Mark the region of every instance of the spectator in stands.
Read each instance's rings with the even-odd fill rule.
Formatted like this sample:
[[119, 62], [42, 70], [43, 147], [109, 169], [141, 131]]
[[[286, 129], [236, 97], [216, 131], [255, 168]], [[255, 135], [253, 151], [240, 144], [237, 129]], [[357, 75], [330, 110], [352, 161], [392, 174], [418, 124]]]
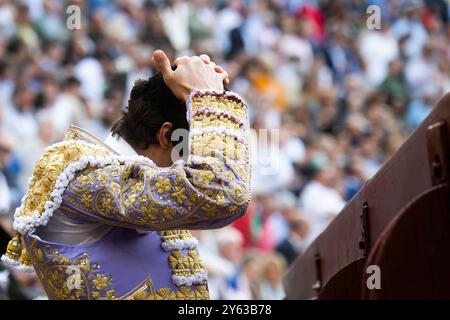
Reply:
[[301, 219], [296, 219], [290, 223], [290, 231], [288, 236], [277, 246], [277, 250], [285, 259], [288, 264], [290, 264], [294, 261], [296, 257], [303, 253], [306, 248], [306, 241], [308, 236], [309, 230], [308, 224], [305, 220]]
[[[155, 71], [149, 54], [156, 48], [164, 49], [170, 57], [206, 53], [229, 72], [229, 88], [243, 96], [248, 103], [253, 134], [252, 149], [253, 162], [252, 185], [254, 196], [246, 215], [223, 233], [217, 230], [196, 232], [209, 275], [211, 298], [283, 298], [280, 281], [284, 267], [278, 258], [270, 258], [271, 263], [261, 269], [263, 262], [279, 249], [290, 263], [332, 220], [345, 204], [382, 165], [429, 113], [438, 99], [450, 89], [450, 4], [442, 0], [371, 1], [225, 0], [120, 1], [0, 0], [0, 210], [7, 211], [2, 223], [8, 230], [15, 207], [20, 204], [26, 182], [37, 158], [46, 146], [59, 141], [69, 124], [81, 125], [103, 139], [126, 102], [135, 79], [150, 77]], [[66, 25], [68, 4], [78, 5], [81, 13], [81, 28], [70, 30]], [[381, 29], [367, 29], [367, 6], [377, 4], [381, 11]], [[34, 280], [18, 274], [18, 283], [25, 287], [30, 283], [29, 298], [41, 295], [34, 287]]]
[[272, 254], [264, 258], [262, 269], [262, 280], [259, 287], [259, 298], [265, 300], [278, 300], [283, 299], [285, 295], [282, 283], [282, 279], [284, 274], [286, 270], [286, 263], [283, 258], [277, 254]]

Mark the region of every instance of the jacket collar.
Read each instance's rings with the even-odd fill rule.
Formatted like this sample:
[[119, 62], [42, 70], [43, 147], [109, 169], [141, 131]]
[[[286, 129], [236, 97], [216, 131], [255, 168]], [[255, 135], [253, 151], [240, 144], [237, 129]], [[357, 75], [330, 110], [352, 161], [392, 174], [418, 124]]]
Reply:
[[131, 156], [138, 155], [134, 149], [120, 136], [113, 136], [111, 132], [107, 138], [103, 141], [96, 137], [92, 134], [85, 130], [77, 126], [71, 125], [66, 132], [64, 140], [81, 140], [98, 145], [102, 145], [111, 151], [117, 154], [125, 156]]
[[105, 144], [112, 149], [117, 153], [120, 155], [127, 156], [131, 156], [138, 155], [136, 151], [126, 142], [126, 140], [121, 137], [117, 135], [113, 136], [111, 132], [106, 139], [104, 141]]

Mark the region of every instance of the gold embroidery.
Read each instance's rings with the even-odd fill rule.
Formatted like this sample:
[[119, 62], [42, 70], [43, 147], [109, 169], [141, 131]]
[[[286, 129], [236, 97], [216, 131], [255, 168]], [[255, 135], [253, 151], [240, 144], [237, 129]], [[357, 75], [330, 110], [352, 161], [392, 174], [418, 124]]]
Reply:
[[243, 103], [237, 103], [234, 101], [224, 98], [213, 96], [209, 96], [205, 95], [200, 97], [193, 97], [191, 104], [191, 111], [194, 111], [198, 109], [206, 106], [212, 109], [216, 109], [219, 111], [223, 110], [229, 112], [238, 118], [243, 119], [247, 119], [247, 112], [246, 108]]
[[247, 159], [248, 155], [248, 147], [244, 144], [241, 143], [235, 138], [224, 134], [220, 136], [215, 133], [205, 133], [205, 134], [192, 137], [191, 148], [191, 152], [195, 155], [204, 157], [209, 156], [214, 157], [218, 155], [218, 153], [222, 154], [224, 158], [228, 161], [232, 160]]
[[6, 249], [5, 256], [10, 259], [18, 262], [20, 258], [22, 251], [22, 240], [20, 234], [16, 234], [9, 242]]
[[115, 154], [116, 152], [98, 138], [81, 128], [73, 125], [71, 125], [67, 130], [66, 132], [63, 140], [67, 141], [70, 140], [80, 140], [97, 145], [104, 147], [110, 151], [110, 152]]
[[[168, 228], [175, 227], [167, 223], [177, 217], [177, 224], [185, 222], [195, 223], [200, 220], [227, 217], [231, 211], [236, 213], [235, 206], [245, 206], [249, 200], [249, 180], [248, 147], [244, 144], [239, 143], [233, 138], [229, 139], [224, 135], [211, 133], [193, 137], [192, 142], [193, 154], [217, 156], [217, 151], [223, 150], [223, 159], [204, 157], [209, 162], [200, 171], [201, 165], [191, 170], [188, 176], [183, 168], [171, 168], [166, 170], [141, 163], [130, 165], [112, 165], [102, 169], [86, 168], [69, 184], [70, 194], [66, 191], [63, 195], [64, 200], [77, 208], [112, 219], [118, 219], [126, 223], [150, 225], [157, 228]], [[24, 203], [18, 216], [32, 216], [35, 212], [42, 213], [46, 202], [52, 200], [50, 193], [54, 190], [57, 178], [69, 164], [78, 160], [84, 155], [111, 155], [111, 151], [94, 137], [78, 128], [72, 128], [67, 131], [66, 139], [82, 139], [94, 144], [81, 143], [71, 140], [50, 148], [37, 163]], [[217, 95], [199, 95], [193, 96], [191, 106], [193, 110], [206, 106], [231, 112], [239, 117], [246, 117], [246, 107], [240, 99]], [[202, 117], [211, 124], [223, 123], [226, 127], [232, 120], [215, 114]], [[227, 159], [238, 159], [239, 156], [244, 158], [244, 163], [239, 166], [228, 164]], [[211, 200], [217, 201], [216, 207], [208, 202], [209, 212], [204, 212], [202, 204]], [[192, 188], [192, 184], [200, 188], [197, 190]], [[191, 124], [195, 128], [197, 120]], [[228, 178], [226, 184], [222, 177]], [[231, 168], [220, 169], [227, 166]], [[244, 184], [240, 183], [241, 178]]]
[[162, 231], [158, 233], [163, 241], [167, 241], [179, 239], [183, 239], [192, 238], [192, 237], [191, 233], [187, 230], [170, 230], [166, 231]]
[[67, 300], [79, 299], [84, 298], [96, 300], [103, 299], [112, 299], [115, 295], [115, 290], [111, 288], [112, 278], [95, 271], [98, 267], [90, 262], [90, 256], [86, 253], [78, 257], [70, 259], [63, 255], [56, 249], [54, 249], [49, 245], [44, 246], [43, 249], [35, 246], [36, 241], [35, 238], [29, 248], [32, 253], [31, 259], [37, 274], [46, 292], [50, 299]]
[[218, 115], [213, 115], [205, 116], [201, 115], [197, 115], [193, 117], [192, 122], [194, 127], [198, 129], [200, 129], [212, 127], [216, 126], [217, 127], [224, 127], [228, 129], [235, 130], [239, 130], [241, 125], [233, 120], [227, 118], [221, 117]]
[[157, 178], [155, 185], [158, 192], [162, 194], [171, 190], [171, 183], [169, 179], [161, 176]]
[[[74, 300], [82, 298], [96, 300], [151, 300], [174, 299], [209, 299], [209, 294], [206, 285], [198, 285], [193, 289], [187, 286], [182, 286], [177, 290], [173, 290], [169, 288], [160, 288], [155, 291], [149, 277], [128, 293], [119, 297], [116, 296], [116, 291], [112, 286], [113, 279], [108, 275], [102, 274], [97, 270], [101, 267], [97, 264], [91, 263], [89, 254], [85, 253], [78, 257], [70, 259], [60, 253], [58, 249], [53, 249], [50, 245], [46, 245], [43, 249], [36, 247], [36, 239], [33, 239], [28, 251], [32, 252], [32, 261], [37, 274], [47, 294], [50, 299], [65, 300]], [[80, 271], [79, 284], [75, 282], [74, 271]], [[197, 259], [194, 253], [191, 259]], [[191, 262], [193, 266], [196, 266], [195, 262]]]
[[199, 285], [194, 289], [187, 286], [182, 286], [177, 290], [175, 291], [169, 288], [160, 288], [155, 291], [152, 283], [150, 279], [146, 279], [143, 283], [139, 284], [132, 292], [121, 297], [118, 299], [129, 300], [171, 300], [176, 299], [183, 300], [187, 299], [192, 300], [209, 300], [209, 293], [207, 287], [204, 285]]
[[[63, 200], [75, 207], [92, 214], [112, 219], [123, 223], [151, 227], [155, 230], [167, 229], [189, 223], [213, 219], [224, 218], [241, 211], [249, 199], [249, 189], [232, 171], [220, 168], [219, 176], [212, 171], [221, 166], [197, 165], [198, 169], [191, 169], [183, 170], [176, 167], [168, 169], [157, 168], [141, 163], [127, 165], [111, 165], [103, 168], [90, 171], [87, 179], [84, 171], [71, 182], [63, 195]], [[133, 177], [129, 177], [133, 172]]]
[[[101, 169], [95, 168], [87, 168], [77, 175], [63, 195], [63, 199], [75, 208], [82, 209], [95, 216], [110, 219], [112, 224], [123, 222], [133, 225], [151, 226], [156, 229], [177, 227], [184, 224], [223, 218], [242, 212], [250, 198], [249, 189], [249, 155], [247, 143], [240, 143], [237, 139], [214, 133], [207, 133], [192, 138], [193, 151], [202, 150], [191, 154], [207, 155], [205, 164], [166, 169], [154, 167], [144, 163], [113, 165]], [[94, 264], [90, 264], [88, 254], [80, 258], [68, 259], [46, 245], [43, 250], [37, 248], [32, 258], [36, 269], [45, 282], [46, 291], [53, 297], [76, 299], [87, 297], [91, 299], [116, 299], [115, 290], [111, 288], [112, 278], [98, 272]], [[97, 146], [98, 142], [76, 130], [68, 133], [68, 138], [83, 139], [95, 143], [90, 145], [69, 141], [50, 149], [38, 162], [25, 201], [23, 213], [29, 216], [36, 211], [41, 212], [46, 201], [50, 200], [49, 193], [53, 190], [58, 177], [68, 164], [76, 161], [83, 155], [111, 155], [110, 149]], [[247, 110], [242, 102], [222, 97], [205, 95], [193, 97], [191, 103], [192, 110], [207, 106], [229, 112], [233, 117], [217, 115], [196, 116], [192, 122], [192, 128], [197, 129], [212, 126], [222, 126], [239, 134], [239, 123], [247, 124]], [[133, 299], [194, 298], [208, 298], [207, 285], [198, 285], [193, 287], [182, 286], [176, 291], [166, 288], [160, 288], [155, 291], [147, 284], [132, 295]], [[203, 269], [197, 250], [190, 248], [185, 256], [184, 251], [174, 250], [169, 254], [168, 261], [174, 276], [193, 276]], [[75, 263], [83, 270], [83, 285], [77, 290], [64, 286], [67, 280], [66, 267]], [[180, 231], [160, 233], [163, 240], [189, 238], [190, 234]], [[239, 156], [243, 161], [239, 164], [228, 164], [227, 160], [236, 160]], [[217, 151], [223, 152], [222, 157], [218, 157]]]
[[44, 205], [46, 201], [51, 201], [51, 197], [50, 193], [54, 190], [56, 182], [60, 174], [66, 169], [68, 165], [78, 160], [83, 156], [88, 155], [98, 155], [105, 156], [109, 154], [109, 151], [96, 145], [82, 144], [75, 141], [68, 141], [49, 149], [40, 159], [36, 164], [25, 199], [20, 211], [19, 216], [31, 216], [36, 211], [40, 213], [44, 212]]
[[[172, 250], [168, 258], [169, 265], [172, 270], [172, 274], [176, 276], [192, 277], [204, 270], [199, 253], [197, 249], [192, 248], [188, 250], [187, 255], [184, 255], [182, 251], [178, 249]], [[206, 280], [204, 284], [196, 285], [196, 290], [193, 290], [189, 287], [185, 286], [181, 286], [179, 292], [175, 293], [177, 298], [190, 299], [209, 299], [209, 293], [206, 287]], [[161, 231], [159, 234], [163, 243], [171, 241], [191, 239], [193, 238], [191, 234], [188, 230], [170, 230], [168, 231]], [[163, 294], [173, 294], [167, 291]]]
[[209, 300], [209, 294], [207, 289], [205, 285], [199, 285], [194, 289], [187, 286], [181, 286], [179, 290], [175, 291], [169, 288], [160, 288], [155, 291], [153, 287], [152, 283], [148, 278], [130, 293], [119, 298], [119, 299], [124, 300], [187, 300]]

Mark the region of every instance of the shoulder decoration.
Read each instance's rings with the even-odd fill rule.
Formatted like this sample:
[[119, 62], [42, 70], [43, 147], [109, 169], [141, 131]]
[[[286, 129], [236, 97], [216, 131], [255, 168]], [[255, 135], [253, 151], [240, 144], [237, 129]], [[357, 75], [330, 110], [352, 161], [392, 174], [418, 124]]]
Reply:
[[62, 195], [77, 172], [89, 167], [94, 167], [98, 168], [113, 164], [128, 163], [139, 161], [153, 164], [150, 159], [140, 156], [119, 156], [104, 146], [79, 140], [67, 140], [48, 147], [35, 165], [34, 172], [29, 181], [27, 191], [19, 208], [15, 210], [13, 227], [17, 232], [8, 245], [5, 254], [0, 258], [4, 262], [16, 266], [26, 271], [31, 270], [31, 263], [23, 242], [22, 236], [28, 233], [38, 226], [46, 226], [54, 211], [58, 209], [62, 201]]

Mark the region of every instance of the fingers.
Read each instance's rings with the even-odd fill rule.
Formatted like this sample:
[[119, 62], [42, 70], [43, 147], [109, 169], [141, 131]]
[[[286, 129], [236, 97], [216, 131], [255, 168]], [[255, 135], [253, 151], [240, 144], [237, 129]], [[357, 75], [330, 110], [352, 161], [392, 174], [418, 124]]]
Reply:
[[181, 64], [190, 63], [196, 64], [196, 65], [200, 66], [200, 64], [208, 68], [209, 68], [218, 74], [222, 80], [225, 85], [227, 85], [230, 83], [228, 74], [222, 67], [215, 64], [215, 62], [211, 61], [210, 57], [206, 54], [202, 54], [198, 56], [189, 56], [191, 57], [185, 56], [179, 57], [173, 61], [173, 66], [177, 67]]
[[214, 69], [214, 71], [222, 75], [223, 82], [227, 85], [229, 84], [229, 76], [227, 72], [221, 67], [217, 65], [216, 65], [214, 61], [211, 61], [210, 57], [206, 54], [201, 54], [199, 57], [203, 62]]
[[173, 75], [173, 71], [172, 71], [170, 62], [168, 58], [165, 53], [161, 50], [157, 50], [153, 52], [152, 57], [156, 67], [162, 73], [164, 77], [170, 77]]
[[224, 71], [224, 69], [220, 66], [215, 65], [214, 68], [214, 69], [217, 73], [221, 73], [225, 72], [226, 73], [226, 71]]
[[203, 60], [204, 59], [202, 59], [198, 56], [193, 56], [190, 58], [193, 63], [200, 65], [205, 66], [205, 64]]
[[190, 58], [186, 56], [182, 56], [180, 57], [179, 57], [175, 59], [173, 64], [175, 67], [179, 65], [180, 64], [187, 62], [189, 59]]
[[211, 61], [210, 57], [206, 54], [203, 54], [199, 55], [199, 57], [204, 63], [213, 68], [217, 67], [216, 66], [215, 62], [213, 61]]
[[211, 62], [207, 65], [209, 66], [214, 69], [215, 69], [216, 65], [213, 61], [209, 61]]
[[229, 77], [228, 73], [220, 66], [215, 66], [214, 69], [216, 72], [221, 74], [222, 76], [223, 81], [225, 85], [227, 85], [231, 82], [229, 81]]
[[220, 73], [222, 80], [224, 83], [224, 84], [228, 85], [229, 83], [229, 77], [227, 72], [223, 71], [224, 72]]
[[199, 56], [194, 56], [190, 57], [191, 61], [198, 64], [203, 64], [203, 66], [209, 69], [215, 73], [222, 81], [225, 85], [228, 85], [229, 83], [228, 73], [221, 67], [216, 65], [215, 62], [211, 61], [209, 56], [205, 54], [203, 54]]
[[209, 64], [211, 61], [210, 57], [206, 54], [202, 54], [199, 56], [202, 61], [206, 64]]
[[[210, 67], [212, 67], [214, 69], [216, 67], [216, 63], [213, 61], [211, 61], [210, 57], [206, 54], [201, 54], [199, 57], [204, 63]], [[218, 72], [217, 70], [216, 72]]]

